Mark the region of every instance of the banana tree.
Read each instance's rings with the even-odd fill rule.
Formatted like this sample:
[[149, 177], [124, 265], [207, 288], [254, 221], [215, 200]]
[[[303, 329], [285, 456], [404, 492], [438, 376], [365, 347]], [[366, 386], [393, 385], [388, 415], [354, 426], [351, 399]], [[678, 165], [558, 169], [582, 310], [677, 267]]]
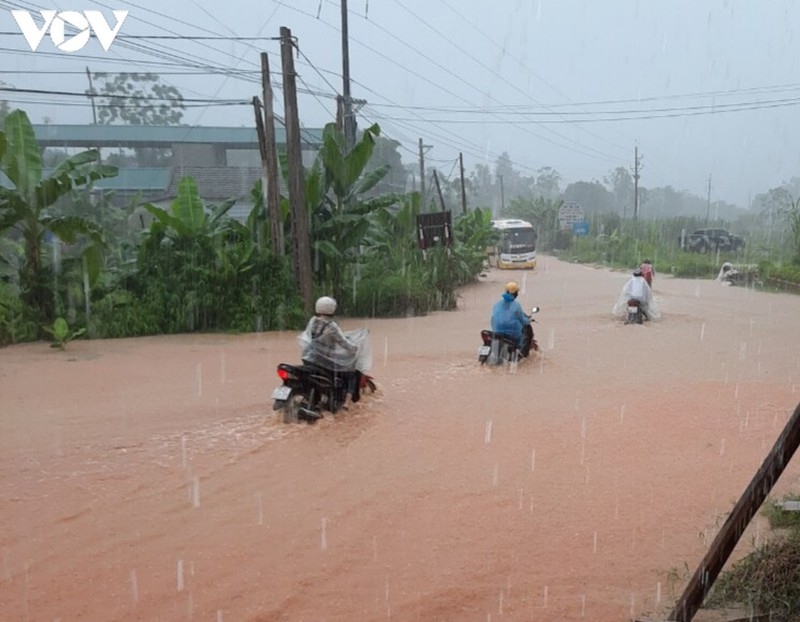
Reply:
[[230, 199], [218, 205], [207, 205], [200, 197], [195, 179], [187, 177], [178, 182], [178, 195], [167, 210], [151, 204], [143, 206], [155, 218], [141, 244], [137, 260], [138, 280], [142, 290], [154, 305], [161, 304], [160, 314], [173, 319], [169, 331], [177, 331], [216, 328], [225, 323], [222, 317], [228, 315], [238, 290], [249, 287], [253, 269], [255, 245], [248, 228], [227, 215], [236, 200]]
[[22, 299], [37, 313], [39, 322], [51, 322], [54, 318], [54, 301], [44, 259], [44, 240], [49, 233], [65, 243], [74, 243], [81, 235], [86, 236], [93, 242], [87, 258], [96, 263], [97, 248], [105, 244], [101, 229], [86, 219], [74, 216], [55, 216], [50, 210], [58, 200], [77, 188], [85, 186], [97, 180], [117, 176], [117, 167], [102, 164], [99, 151], [94, 149], [81, 152], [66, 159], [49, 176], [44, 177], [41, 151], [32, 126], [25, 111], [15, 110], [7, 115], [4, 121], [4, 131], [0, 132], [0, 166], [13, 187], [0, 186], [0, 234], [11, 229], [23, 240], [24, 256], [20, 269], [20, 287]]
[[376, 123], [365, 130], [360, 139], [351, 149], [347, 148], [344, 134], [337, 129], [335, 124], [329, 124], [323, 129], [322, 145], [312, 166], [306, 177], [306, 195], [312, 218], [312, 246], [315, 258], [315, 270], [326, 291], [331, 291], [335, 297], [342, 298], [347, 267], [357, 263], [361, 246], [370, 226], [369, 214], [396, 201], [394, 196], [385, 196], [363, 199], [362, 195], [374, 187], [389, 171], [388, 164], [365, 174], [365, 170], [373, 153], [380, 128]]

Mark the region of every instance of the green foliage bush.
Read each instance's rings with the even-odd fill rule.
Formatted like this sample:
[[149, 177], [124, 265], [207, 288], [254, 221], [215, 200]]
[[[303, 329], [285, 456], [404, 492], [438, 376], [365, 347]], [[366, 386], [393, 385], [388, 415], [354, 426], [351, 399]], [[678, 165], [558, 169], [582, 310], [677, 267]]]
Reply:
[[36, 340], [40, 331], [33, 312], [20, 298], [14, 287], [9, 284], [0, 282], [0, 346]]
[[343, 305], [350, 315], [373, 317], [400, 317], [426, 314], [429, 309], [424, 290], [419, 280], [418, 275], [409, 271], [405, 274], [398, 272], [387, 274], [372, 274], [359, 280], [355, 286], [355, 300], [350, 304]]
[[772, 532], [767, 538], [765, 543], [735, 563], [720, 575], [706, 601], [706, 606], [744, 606], [756, 613], [763, 615], [769, 615], [769, 619], [778, 622], [800, 622], [800, 532], [795, 521], [793, 526], [784, 533]]
[[792, 264], [783, 264], [777, 265], [771, 262], [761, 262], [759, 265], [759, 271], [764, 277], [776, 279], [788, 283], [800, 285], [800, 266], [796, 266]]
[[287, 262], [268, 255], [253, 260], [233, 274], [219, 267], [212, 253], [202, 254], [202, 245], [194, 247], [191, 257], [176, 257], [178, 251], [168, 244], [159, 246], [157, 251], [142, 262], [144, 269], [126, 282], [127, 289], [118, 287], [107, 292], [93, 304], [93, 329], [98, 337], [121, 337], [201, 331], [227, 331], [242, 332], [292, 329], [302, 327], [306, 319]]
[[668, 274], [683, 278], [716, 278], [723, 262], [728, 261], [735, 263], [747, 262], [747, 257], [733, 253], [703, 254], [688, 252], [681, 249], [678, 244], [681, 228], [687, 228], [681, 219], [656, 223], [646, 222], [627, 224], [624, 231], [614, 230], [609, 234], [593, 235], [572, 240], [564, 256], [567, 259], [584, 263], [597, 263], [615, 268], [630, 269], [640, 265], [645, 258], [650, 258], [657, 273]]

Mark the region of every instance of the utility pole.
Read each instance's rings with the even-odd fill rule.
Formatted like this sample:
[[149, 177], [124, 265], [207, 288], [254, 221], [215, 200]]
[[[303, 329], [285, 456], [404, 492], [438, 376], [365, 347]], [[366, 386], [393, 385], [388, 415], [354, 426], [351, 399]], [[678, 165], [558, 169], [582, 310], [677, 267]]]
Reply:
[[498, 175], [499, 179], [501, 194], [501, 214], [503, 213], [505, 209], [504, 190], [504, 186], [503, 175]]
[[349, 55], [348, 14], [347, 4], [347, 0], [340, 0], [341, 12], [342, 62], [343, 96], [343, 126], [346, 144], [349, 150], [355, 145], [356, 127], [355, 117], [353, 111], [353, 102], [351, 97], [350, 78]]
[[721, 527], [667, 619], [678, 622], [691, 622], [750, 522], [756, 514], [800, 445], [800, 405], [798, 405], [769, 453]]
[[345, 110], [344, 97], [337, 95], [336, 100], [337, 104], [336, 115], [336, 127], [338, 131], [344, 134], [344, 120], [346, 115]]
[[90, 97], [92, 109], [93, 119], [93, 124], [97, 125], [97, 119], [95, 101], [95, 92], [93, 87], [93, 83], [91, 73], [88, 66], [86, 66], [86, 72], [89, 84]]
[[638, 146], [635, 147], [634, 176], [633, 174], [634, 182], [634, 206], [633, 219], [637, 221], [639, 214], [639, 182], [640, 176], [639, 172], [642, 168], [641, 163], [641, 159], [638, 152]]
[[[262, 166], [262, 185], [261, 192], [264, 211], [266, 214], [267, 200], [268, 176], [267, 155], [266, 138], [261, 103], [258, 96], [253, 96], [252, 101], [254, 110], [256, 129], [259, 146], [259, 150]], [[256, 219], [255, 227], [256, 243], [257, 249], [259, 253], [263, 250], [263, 229], [260, 214]]]
[[462, 202], [462, 209], [464, 214], [467, 214], [467, 209], [465, 187], [464, 167], [463, 162], [463, 153], [459, 153], [460, 173], [461, 194]]
[[268, 57], [267, 53], [261, 53], [262, 79], [262, 89], [264, 109], [265, 150], [265, 164], [266, 200], [265, 204], [270, 230], [270, 240], [273, 254], [278, 257], [283, 257], [285, 252], [283, 233], [283, 225], [281, 221], [280, 210], [279, 168], [277, 154], [275, 123], [273, 108], [273, 95]]
[[423, 144], [423, 139], [419, 137], [419, 156], [420, 180], [421, 208], [423, 212], [426, 211], [425, 182], [425, 174], [424, 155], [431, 146]]
[[[258, 139], [262, 168], [262, 177], [261, 196], [262, 204], [260, 212], [256, 214], [254, 225], [254, 233], [257, 255], [261, 255], [263, 251], [264, 241], [263, 229], [267, 204], [267, 195], [268, 175], [266, 138], [261, 103], [258, 96], [253, 96], [252, 101], [254, 109], [256, 130]], [[257, 274], [251, 277], [251, 292], [254, 300], [259, 300], [259, 279]], [[263, 328], [263, 317], [260, 307], [256, 310], [255, 321], [255, 329], [260, 333]]]
[[710, 173], [707, 183], [707, 208], [706, 225], [708, 225], [710, 221], [711, 194], [711, 175]]
[[439, 180], [438, 175], [436, 170], [434, 169], [433, 175], [437, 190], [440, 201], [441, 208], [443, 212], [446, 211], [445, 203], [444, 200]]
[[425, 177], [424, 154], [423, 147], [424, 147], [422, 138], [419, 138], [419, 156], [420, 178], [420, 191], [423, 203], [422, 208], [424, 211], [425, 189]]
[[289, 196], [292, 219], [292, 228], [295, 274], [300, 287], [300, 292], [306, 312], [310, 313], [313, 307], [309, 219], [305, 199], [299, 119], [297, 105], [296, 76], [293, 59], [294, 46], [290, 28], [280, 27], [281, 49], [287, 151]]

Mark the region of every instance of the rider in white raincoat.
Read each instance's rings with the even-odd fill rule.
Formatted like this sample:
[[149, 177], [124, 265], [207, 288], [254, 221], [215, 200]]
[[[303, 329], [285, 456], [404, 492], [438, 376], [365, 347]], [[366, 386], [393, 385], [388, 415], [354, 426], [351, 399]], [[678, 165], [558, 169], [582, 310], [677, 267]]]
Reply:
[[343, 332], [333, 318], [336, 310], [336, 301], [329, 297], [318, 298], [315, 307], [316, 315], [311, 318], [304, 331], [298, 337], [298, 342], [301, 348], [301, 358], [304, 364], [321, 367], [344, 378], [346, 383], [345, 408], [349, 408], [352, 402], [358, 402], [360, 395], [360, 373], [366, 373], [372, 365], [372, 355], [368, 330], [364, 328]]
[[627, 311], [626, 309], [628, 300], [634, 299], [640, 302], [643, 311], [646, 319], [657, 320], [660, 318], [660, 311], [653, 296], [652, 291], [642, 274], [641, 269], [637, 268], [629, 280], [625, 284], [615, 305], [612, 311], [613, 315], [621, 318], [625, 317]]

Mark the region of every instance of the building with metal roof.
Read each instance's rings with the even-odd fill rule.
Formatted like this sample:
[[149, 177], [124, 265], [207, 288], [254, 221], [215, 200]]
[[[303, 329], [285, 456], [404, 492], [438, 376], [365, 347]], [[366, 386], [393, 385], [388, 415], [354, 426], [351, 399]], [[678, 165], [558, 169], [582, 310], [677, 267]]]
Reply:
[[[190, 144], [201, 144], [214, 145], [231, 149], [258, 149], [257, 134], [255, 128], [245, 127], [121, 125], [78, 125], [56, 124], [33, 124], [36, 137], [42, 147], [68, 148], [72, 147], [93, 148], [111, 147], [138, 148], [147, 147], [168, 148], [173, 145]], [[304, 149], [315, 150], [319, 147], [322, 137], [322, 129], [301, 129], [301, 140]], [[276, 142], [279, 149], [285, 147], [285, 131], [283, 127], [276, 127]]]
[[[246, 127], [174, 126], [96, 125], [35, 124], [33, 128], [38, 142], [45, 149], [61, 149], [71, 152], [91, 148], [100, 148], [105, 158], [116, 151], [123, 153], [138, 149], [163, 149], [169, 151], [168, 166], [144, 167], [120, 166], [118, 177], [96, 181], [93, 187], [103, 190], [113, 191], [113, 202], [127, 206], [133, 198], [166, 206], [177, 194], [177, 186], [181, 178], [188, 176], [195, 178], [202, 198], [212, 203], [232, 198], [239, 200], [231, 212], [238, 217], [245, 216], [251, 210], [250, 191], [262, 175], [261, 163], [256, 129]], [[322, 142], [322, 129], [301, 129], [303, 162], [309, 166]], [[276, 130], [276, 141], [279, 152], [285, 149], [285, 129], [279, 126]], [[11, 183], [0, 174], [0, 185]]]

